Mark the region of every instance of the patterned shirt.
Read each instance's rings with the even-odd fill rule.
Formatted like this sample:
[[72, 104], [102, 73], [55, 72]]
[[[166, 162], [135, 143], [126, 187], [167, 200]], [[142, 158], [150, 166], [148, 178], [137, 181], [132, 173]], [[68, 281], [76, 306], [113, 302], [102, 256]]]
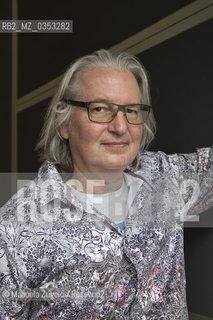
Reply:
[[[125, 172], [141, 183], [134, 183], [135, 197], [128, 209], [124, 232], [113, 221], [91, 206], [85, 210], [80, 202], [72, 193], [71, 189], [63, 180], [52, 163], [46, 161], [40, 169], [36, 179], [17, 192], [0, 211], [0, 319], [87, 320], [110, 319], [157, 320], [161, 319], [176, 320], [188, 319], [185, 290], [185, 280], [183, 246], [183, 222], [188, 217], [194, 219], [197, 214], [213, 206], [213, 151], [209, 148], [203, 148], [192, 154], [176, 154], [168, 156], [161, 152], [142, 152], [141, 157], [141, 169], [134, 173], [128, 168]], [[133, 179], [128, 179], [130, 184]]]

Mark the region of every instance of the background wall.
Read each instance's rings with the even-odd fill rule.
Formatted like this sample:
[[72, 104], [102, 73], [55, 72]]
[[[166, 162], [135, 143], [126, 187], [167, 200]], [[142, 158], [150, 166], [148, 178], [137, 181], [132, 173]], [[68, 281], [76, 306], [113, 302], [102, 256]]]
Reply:
[[[1, 83], [1, 122], [0, 131], [1, 151], [0, 172], [6, 172], [10, 171], [11, 165], [10, 159], [11, 157], [11, 149], [10, 151], [11, 145], [10, 146], [11, 138], [11, 128], [10, 124], [11, 114], [11, 34], [0, 34], [0, 42], [1, 46], [0, 55], [0, 65], [1, 75], [0, 79]], [[1, 19], [11, 19], [11, 9], [12, 5], [9, 1], [0, 2], [0, 13]]]
[[[1, 148], [0, 167], [0, 206], [9, 198], [11, 192], [10, 189], [10, 182], [6, 173], [6, 172], [10, 172], [11, 168], [11, 34], [0, 34], [0, 48], [1, 46], [0, 55], [0, 82], [1, 88], [0, 101], [1, 105], [0, 130], [0, 144]], [[11, 19], [11, 15], [12, 3], [9, 1], [0, 2], [0, 13], [1, 19]]]
[[[150, 73], [152, 98], [154, 111], [158, 122], [158, 134], [150, 150], [162, 150], [168, 153], [183, 152], [194, 152], [196, 147], [211, 145], [213, 133], [212, 122], [213, 117], [212, 100], [212, 65], [213, 47], [212, 42], [213, 20], [209, 18], [196, 22], [194, 26], [167, 39], [161, 41], [162, 32], [158, 34], [158, 22], [165, 17], [165, 26], [170, 17], [187, 6], [198, 4], [197, 12], [201, 11], [199, 4], [207, 3], [208, 11], [212, 10], [211, 1], [207, 0], [200, 1], [184, 0], [151, 0], [147, 1], [135, 0], [120, 0], [103, 2], [97, 1], [41, 1], [16, 0], [12, 1], [5, 0], [0, 2], [0, 11], [1, 19], [10, 19], [12, 15], [12, 7], [18, 6], [15, 13], [19, 19], [73, 19], [74, 32], [70, 34], [31, 34], [23, 33], [18, 35], [18, 46], [12, 49], [17, 50], [16, 65], [18, 72], [13, 77], [17, 77], [17, 97], [12, 101], [12, 76], [11, 64], [12, 48], [12, 34], [0, 34], [1, 48], [0, 52], [1, 70], [1, 92], [2, 112], [0, 134], [2, 155], [0, 163], [0, 172], [7, 172], [11, 170], [21, 172], [36, 172], [39, 166], [34, 147], [41, 128], [44, 114], [50, 98], [48, 92], [52, 90], [49, 83], [62, 74], [72, 60], [82, 55], [103, 47], [110, 48], [119, 44], [120, 48], [125, 47], [126, 39], [130, 37], [129, 44], [134, 34], [139, 41], [141, 36], [146, 40], [145, 31], [156, 24], [155, 36], [159, 41], [147, 49], [143, 45], [141, 50], [126, 46], [130, 52], [136, 53]], [[213, 263], [213, 228], [185, 228], [185, 246], [187, 285], [187, 298], [190, 311], [208, 316], [213, 317], [213, 301], [212, 297], [213, 277], [212, 273]], [[9, 197], [9, 190], [4, 181], [4, 175], [1, 175], [1, 190], [3, 202]], [[15, 115], [17, 129], [12, 126], [11, 118]], [[16, 136], [16, 143], [11, 143], [12, 131]], [[179, 21], [184, 20], [184, 13], [180, 12]], [[171, 30], [175, 26], [175, 22], [170, 21]], [[190, 19], [197, 19], [192, 13]], [[36, 100], [36, 96], [40, 96], [44, 97]], [[212, 209], [207, 215], [213, 214]]]

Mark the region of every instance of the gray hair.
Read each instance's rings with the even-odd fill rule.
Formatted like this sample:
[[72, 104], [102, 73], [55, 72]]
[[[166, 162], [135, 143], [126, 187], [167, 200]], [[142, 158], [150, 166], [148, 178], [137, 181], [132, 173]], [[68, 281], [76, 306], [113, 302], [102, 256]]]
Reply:
[[[68, 140], [62, 138], [60, 134], [60, 126], [63, 124], [67, 124], [70, 120], [72, 108], [71, 106], [67, 105], [62, 108], [60, 108], [62, 98], [69, 96], [75, 95], [79, 83], [79, 79], [82, 73], [86, 70], [101, 66], [105, 66], [122, 70], [128, 70], [133, 74], [139, 86], [142, 103], [150, 105], [150, 97], [148, 77], [145, 69], [137, 57], [125, 52], [112, 52], [108, 50], [102, 49], [90, 55], [83, 56], [72, 63], [65, 73], [52, 99], [48, 108], [40, 138], [37, 144], [36, 149], [40, 151], [40, 160], [42, 161], [49, 160], [56, 165], [60, 172], [72, 172], [73, 170], [72, 156]], [[150, 144], [154, 137], [156, 130], [156, 124], [152, 110], [147, 121], [143, 126], [143, 133], [139, 152], [131, 165], [133, 170], [137, 170], [139, 167], [139, 155], [142, 150]]]

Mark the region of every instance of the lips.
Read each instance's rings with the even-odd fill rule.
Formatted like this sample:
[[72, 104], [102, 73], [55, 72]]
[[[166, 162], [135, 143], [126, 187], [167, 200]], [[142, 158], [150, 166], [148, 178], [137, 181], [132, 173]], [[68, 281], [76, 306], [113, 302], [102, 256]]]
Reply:
[[107, 142], [101, 143], [105, 146], [113, 147], [117, 148], [116, 147], [118, 148], [125, 147], [129, 144], [126, 142], [120, 141], [118, 142]]
[[105, 144], [110, 144], [117, 145], [124, 144], [128, 144], [125, 142], [110, 142], [106, 143], [102, 143]]

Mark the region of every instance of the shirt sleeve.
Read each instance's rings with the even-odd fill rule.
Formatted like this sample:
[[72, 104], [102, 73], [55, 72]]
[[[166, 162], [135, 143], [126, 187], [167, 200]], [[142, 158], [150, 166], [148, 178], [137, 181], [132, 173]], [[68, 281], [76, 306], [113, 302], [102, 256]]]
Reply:
[[185, 204], [186, 209], [188, 215], [195, 215], [207, 210], [208, 209], [213, 206], [213, 148], [199, 148], [196, 153], [186, 154], [177, 154], [168, 156], [170, 164], [172, 167], [175, 174], [181, 196]]

